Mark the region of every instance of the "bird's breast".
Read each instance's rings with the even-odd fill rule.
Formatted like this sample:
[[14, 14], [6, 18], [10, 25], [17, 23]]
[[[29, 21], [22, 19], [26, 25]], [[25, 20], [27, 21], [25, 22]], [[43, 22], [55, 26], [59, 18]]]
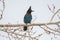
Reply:
[[32, 18], [32, 16], [30, 15], [25, 15], [24, 20], [25, 23], [27, 23], [31, 22]]

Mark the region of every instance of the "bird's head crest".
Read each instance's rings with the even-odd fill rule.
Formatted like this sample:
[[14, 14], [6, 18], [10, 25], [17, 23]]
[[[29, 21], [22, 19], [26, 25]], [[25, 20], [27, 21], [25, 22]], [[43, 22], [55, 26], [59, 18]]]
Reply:
[[27, 11], [27, 13], [35, 12], [31, 9], [31, 5]]

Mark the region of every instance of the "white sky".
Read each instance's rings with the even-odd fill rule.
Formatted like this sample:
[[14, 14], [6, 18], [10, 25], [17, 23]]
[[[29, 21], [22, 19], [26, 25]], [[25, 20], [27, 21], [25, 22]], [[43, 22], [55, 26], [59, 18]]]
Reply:
[[[0, 19], [0, 23], [17, 23], [18, 20], [20, 22], [18, 23], [23, 23], [23, 18], [26, 13], [26, 12], [30, 5], [31, 5], [33, 11], [34, 10], [33, 14], [32, 12], [33, 19], [31, 20], [34, 22], [38, 22], [36, 23], [40, 22], [38, 23], [44, 22], [48, 22], [49, 21], [52, 14], [49, 10], [47, 6], [48, 4], [52, 6], [53, 3], [55, 5], [57, 9], [60, 8], [59, 2], [60, 2], [59, 0], [5, 0], [5, 10], [3, 15], [3, 19], [1, 21]], [[56, 19], [58, 19], [57, 17]], [[35, 18], [36, 18], [36, 19], [35, 20]], [[36, 21], [33, 21], [34, 20]], [[55, 21], [56, 21], [56, 20], [55, 19]]]
[[[19, 23], [23, 23], [24, 14], [25, 16], [27, 9], [28, 11], [29, 6], [30, 6], [33, 8], [31, 9], [35, 11], [32, 13], [33, 19], [32, 18], [32, 23], [36, 23], [49, 22], [50, 18], [51, 17], [53, 13], [50, 12], [47, 6], [48, 5], [52, 6], [53, 3], [56, 7], [56, 9], [59, 9], [60, 7], [60, 0], [5, 0], [5, 10], [4, 11], [2, 20], [0, 20], [0, 24], [4, 24], [8, 23], [15, 24], [18, 22]], [[58, 17], [56, 16], [54, 20], [54, 21], [58, 21]], [[36, 18], [36, 19], [35, 20], [35, 18]], [[33, 21], [34, 20], [36, 21]], [[42, 40], [43, 40], [43, 39], [42, 38]]]

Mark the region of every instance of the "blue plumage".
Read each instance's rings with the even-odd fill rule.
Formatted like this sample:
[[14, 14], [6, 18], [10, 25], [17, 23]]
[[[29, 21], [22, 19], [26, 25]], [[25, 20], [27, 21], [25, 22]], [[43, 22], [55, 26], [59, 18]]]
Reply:
[[25, 23], [28, 24], [26, 23], [31, 23], [32, 17], [32, 15], [25, 15], [24, 19], [24, 23]]

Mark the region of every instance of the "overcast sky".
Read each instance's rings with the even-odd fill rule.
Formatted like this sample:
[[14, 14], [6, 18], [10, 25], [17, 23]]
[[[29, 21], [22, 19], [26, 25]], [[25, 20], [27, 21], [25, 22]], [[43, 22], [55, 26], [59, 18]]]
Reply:
[[[49, 21], [51, 16], [52, 16], [52, 14], [49, 10], [47, 6], [48, 5], [52, 6], [53, 3], [56, 7], [56, 9], [60, 8], [59, 1], [60, 3], [60, 0], [5, 0], [5, 10], [4, 11], [3, 18], [4, 19], [0, 20], [0, 23], [17, 23], [18, 20], [19, 23], [23, 23], [24, 14], [25, 16], [27, 9], [28, 11], [29, 6], [31, 6], [33, 8], [31, 9], [35, 11], [32, 13], [33, 19], [32, 18], [32, 23], [34, 23], [38, 22], [36, 23], [40, 22], [38, 23], [44, 22], [48, 22]], [[55, 21], [59, 20], [58, 19], [57, 17]]]

